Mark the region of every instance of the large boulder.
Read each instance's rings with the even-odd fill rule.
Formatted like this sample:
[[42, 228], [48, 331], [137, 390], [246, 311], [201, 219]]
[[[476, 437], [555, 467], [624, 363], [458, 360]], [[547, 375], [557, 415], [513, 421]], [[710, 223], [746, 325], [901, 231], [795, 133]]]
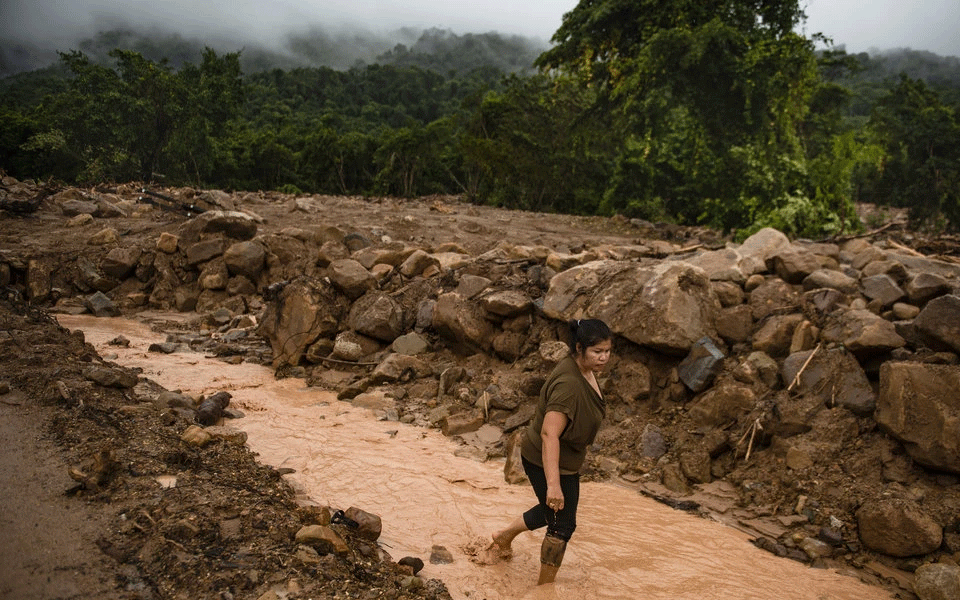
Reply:
[[689, 407], [689, 416], [696, 424], [708, 427], [719, 427], [737, 419], [750, 412], [755, 406], [757, 398], [755, 392], [749, 387], [734, 381], [722, 381], [703, 394]]
[[905, 557], [923, 555], [937, 550], [941, 546], [943, 534], [942, 527], [938, 524], [920, 507], [914, 502], [893, 498], [866, 501], [856, 512], [860, 537], [865, 547], [871, 550], [897, 557]]
[[955, 600], [960, 597], [960, 567], [954, 564], [944, 563], [932, 563], [922, 565], [915, 570], [914, 591], [921, 600]]
[[876, 406], [876, 396], [864, 371], [855, 357], [843, 348], [797, 352], [787, 357], [783, 364], [782, 371], [783, 380], [788, 387], [796, 380], [796, 388], [799, 392], [815, 396], [824, 405], [835, 403], [860, 416], [871, 416]]
[[390, 344], [397, 338], [404, 333], [404, 320], [402, 307], [394, 298], [384, 293], [372, 293], [363, 296], [354, 303], [349, 311], [348, 324], [350, 328], [359, 333]]
[[721, 250], [708, 251], [685, 260], [685, 262], [703, 269], [713, 281], [723, 281], [734, 282], [741, 285], [745, 282], [748, 275], [753, 273], [756, 263], [749, 261], [744, 265], [744, 258], [736, 249], [726, 248]]
[[793, 312], [799, 307], [801, 298], [798, 291], [792, 286], [778, 278], [771, 278], [766, 280], [749, 293], [749, 303], [753, 312], [753, 318], [759, 321], [773, 314], [783, 314], [789, 312]]
[[480, 305], [486, 312], [496, 316], [508, 318], [517, 316], [530, 312], [533, 307], [533, 301], [523, 292], [516, 290], [503, 290], [485, 296], [480, 299]]
[[494, 330], [493, 325], [484, 317], [483, 312], [476, 303], [466, 299], [456, 292], [448, 292], [439, 296], [434, 307], [431, 327], [443, 336], [457, 344], [459, 351], [475, 351], [479, 349], [487, 349], [491, 347]]
[[561, 321], [590, 317], [604, 320], [613, 332], [639, 345], [674, 355], [685, 355], [700, 338], [716, 336], [714, 323], [721, 306], [706, 274], [701, 268], [680, 262], [665, 262], [650, 266], [614, 261], [595, 261], [566, 270], [554, 277], [544, 298], [543, 312], [548, 316]]
[[138, 264], [142, 254], [142, 250], [137, 247], [127, 247], [123, 248], [113, 248], [104, 256], [100, 266], [105, 275], [120, 280], [124, 279], [132, 273]]
[[746, 264], [751, 266], [745, 269], [747, 275], [767, 270], [768, 262], [779, 252], [792, 246], [789, 240], [782, 232], [772, 228], [764, 228], [747, 238], [738, 249]]
[[935, 273], [920, 272], [912, 276], [906, 283], [905, 290], [911, 303], [920, 306], [935, 298], [948, 293], [951, 289], [949, 281], [944, 277]]
[[258, 227], [254, 218], [244, 213], [235, 211], [207, 211], [193, 218], [182, 225], [178, 233], [181, 240], [186, 244], [191, 244], [200, 240], [204, 234], [222, 234], [228, 238], [240, 240], [250, 240], [256, 235]]
[[934, 469], [960, 473], [960, 396], [956, 393], [960, 386], [960, 366], [937, 365], [909, 362], [886, 362], [880, 368], [880, 386], [875, 417], [881, 428], [902, 442], [908, 453], [917, 463]]
[[841, 344], [858, 356], [883, 353], [905, 346], [905, 341], [897, 332], [894, 324], [867, 310], [861, 309], [834, 312], [828, 319], [822, 333], [822, 339], [827, 342], [832, 342]]
[[376, 280], [369, 270], [355, 260], [348, 258], [331, 261], [327, 271], [332, 283], [351, 299], [357, 299], [376, 287]]
[[253, 241], [245, 241], [232, 244], [226, 250], [223, 257], [230, 274], [243, 276], [255, 283], [265, 265], [266, 251], [262, 245]]
[[953, 295], [945, 295], [929, 301], [914, 321], [914, 325], [928, 343], [936, 349], [950, 349], [960, 353], [960, 297]]
[[333, 337], [337, 332], [346, 311], [344, 299], [331, 285], [322, 280], [304, 277], [289, 283], [280, 291], [276, 300], [268, 305], [257, 332], [269, 341], [273, 352], [273, 367], [278, 368], [284, 365], [298, 365], [306, 349], [320, 337]]
[[811, 252], [803, 249], [789, 248], [778, 251], [772, 258], [773, 271], [783, 280], [792, 284], [800, 284], [808, 275], [821, 268], [821, 261]]
[[877, 302], [880, 306], [885, 307], [890, 306], [906, 297], [906, 294], [893, 278], [886, 274], [880, 274], [872, 276], [861, 278], [861, 286], [863, 294], [871, 300]]

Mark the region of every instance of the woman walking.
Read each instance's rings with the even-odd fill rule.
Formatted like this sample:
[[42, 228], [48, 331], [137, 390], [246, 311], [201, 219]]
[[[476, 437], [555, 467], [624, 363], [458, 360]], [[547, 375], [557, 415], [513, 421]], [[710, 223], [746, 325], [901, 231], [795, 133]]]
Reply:
[[539, 502], [492, 537], [491, 549], [503, 558], [510, 557], [512, 540], [521, 533], [547, 527], [541, 547], [541, 568], [538, 584], [552, 583], [562, 562], [566, 547], [575, 529], [580, 485], [579, 471], [585, 459], [587, 449], [594, 439], [606, 412], [606, 406], [596, 378], [609, 360], [612, 348], [612, 333], [604, 322], [596, 319], [570, 320], [570, 354], [558, 363], [542, 387], [536, 412], [521, 440], [522, 464]]

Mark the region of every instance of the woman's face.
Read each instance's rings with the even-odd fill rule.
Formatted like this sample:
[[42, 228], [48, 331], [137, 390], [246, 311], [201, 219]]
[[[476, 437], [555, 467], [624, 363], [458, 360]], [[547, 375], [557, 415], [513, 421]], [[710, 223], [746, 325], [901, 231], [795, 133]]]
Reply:
[[599, 372], [603, 369], [610, 357], [612, 349], [612, 340], [605, 340], [593, 345], [589, 346], [582, 350], [581, 354], [577, 357], [577, 361], [583, 369], [595, 372]]

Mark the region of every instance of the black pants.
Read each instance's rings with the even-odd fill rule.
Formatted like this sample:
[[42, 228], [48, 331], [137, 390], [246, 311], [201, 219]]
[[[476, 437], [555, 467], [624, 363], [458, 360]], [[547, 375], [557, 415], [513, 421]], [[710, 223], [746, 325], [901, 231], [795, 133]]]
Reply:
[[540, 503], [523, 513], [523, 519], [526, 527], [532, 531], [546, 526], [548, 535], [568, 541], [576, 528], [576, 514], [579, 500], [580, 480], [579, 473], [568, 475], [561, 474], [560, 479], [561, 490], [564, 498], [564, 508], [556, 513], [546, 505], [547, 483], [544, 469], [523, 458], [521, 463]]

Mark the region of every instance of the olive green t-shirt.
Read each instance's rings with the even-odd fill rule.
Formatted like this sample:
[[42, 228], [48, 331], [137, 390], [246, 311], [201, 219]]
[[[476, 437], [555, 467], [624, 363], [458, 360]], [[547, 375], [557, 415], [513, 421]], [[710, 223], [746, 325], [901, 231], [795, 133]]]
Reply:
[[560, 437], [560, 450], [559, 465], [561, 473], [570, 474], [578, 472], [585, 459], [587, 449], [594, 439], [605, 415], [605, 403], [603, 399], [582, 375], [573, 357], [569, 356], [559, 362], [542, 387], [536, 412], [521, 441], [521, 454], [528, 461], [542, 467], [542, 446], [541, 431], [545, 414], [550, 411], [560, 412], [567, 416], [568, 422]]

